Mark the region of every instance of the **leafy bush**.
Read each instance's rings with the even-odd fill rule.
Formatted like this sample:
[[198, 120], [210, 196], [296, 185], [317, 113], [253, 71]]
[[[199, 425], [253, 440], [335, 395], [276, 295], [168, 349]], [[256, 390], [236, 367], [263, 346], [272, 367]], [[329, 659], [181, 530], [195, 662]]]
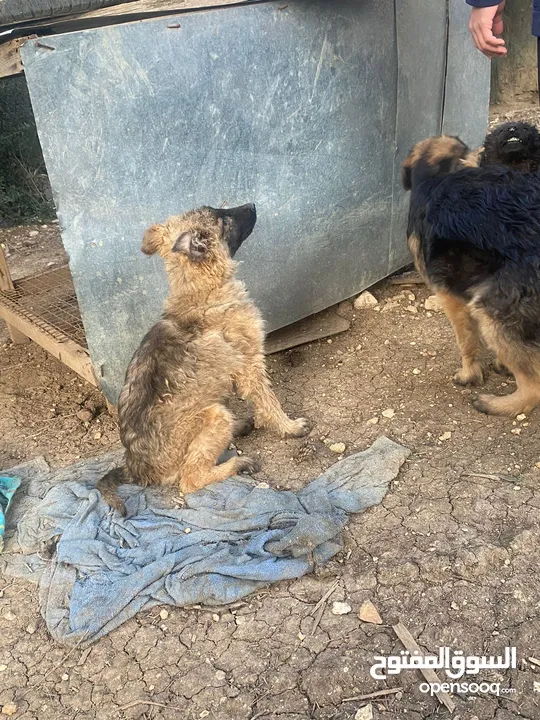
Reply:
[[26, 84], [23, 77], [0, 79], [0, 223], [5, 224], [46, 221], [54, 218], [55, 214], [50, 189]]

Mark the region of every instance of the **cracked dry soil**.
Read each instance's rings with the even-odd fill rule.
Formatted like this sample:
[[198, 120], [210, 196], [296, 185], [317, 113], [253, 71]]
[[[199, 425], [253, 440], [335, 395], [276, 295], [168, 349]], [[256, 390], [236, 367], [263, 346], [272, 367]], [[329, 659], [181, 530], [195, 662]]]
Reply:
[[[424, 286], [398, 287], [385, 282], [373, 289], [379, 308], [354, 313], [350, 302], [339, 307], [352, 321], [350, 332], [268, 358], [275, 389], [290, 414], [304, 412], [317, 423], [306, 439], [281, 441], [260, 431], [238, 443], [243, 451], [260, 455], [264, 467], [258, 477], [282, 488], [299, 488], [337, 460], [328, 445], [344, 442], [347, 454], [366, 448], [382, 433], [412, 449], [411, 456], [381, 505], [351, 519], [344, 535], [344, 552], [316, 574], [274, 586], [229, 609], [175, 609], [144, 613], [86, 651], [65, 649], [50, 640], [39, 614], [36, 588], [14, 579], [0, 579], [0, 706], [15, 703], [17, 720], [137, 718], [235, 720], [346, 720], [366, 703], [347, 699], [389, 687], [403, 687], [401, 693], [373, 700], [373, 717], [382, 720], [444, 718], [450, 713], [418, 689], [423, 678], [410, 670], [381, 683], [368, 674], [375, 654], [394, 654], [402, 649], [390, 625], [400, 618], [424, 649], [434, 653], [444, 644], [472, 655], [499, 655], [507, 645], [516, 645], [519, 660], [540, 656], [540, 531], [540, 412], [519, 420], [480, 416], [470, 405], [476, 391], [453, 386], [451, 379], [459, 358], [449, 324], [441, 313], [426, 311]], [[0, 468], [43, 454], [52, 465], [63, 465], [117, 446], [117, 431], [99, 394], [33, 344], [13, 347], [2, 327], [0, 355]], [[484, 672], [481, 678], [516, 689], [510, 696], [454, 696], [460, 720], [540, 719], [540, 693], [533, 690], [540, 677], [540, 668], [528, 662], [500, 677]], [[383, 626], [365, 624], [356, 617], [361, 603], [370, 597], [383, 617]], [[336, 579], [340, 581], [314, 631], [312, 609]], [[486, 384], [490, 392], [510, 392], [512, 382], [491, 373]], [[330, 612], [333, 601], [347, 601], [353, 612], [338, 617]], [[10, 261], [18, 274], [25, 262], [15, 250]], [[392, 419], [381, 413], [393, 408]]]

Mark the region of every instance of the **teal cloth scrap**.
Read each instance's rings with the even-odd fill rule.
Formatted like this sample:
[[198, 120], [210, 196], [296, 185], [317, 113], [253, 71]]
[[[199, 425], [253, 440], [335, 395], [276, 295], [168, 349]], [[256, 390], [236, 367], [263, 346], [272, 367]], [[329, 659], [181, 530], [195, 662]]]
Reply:
[[5, 516], [10, 505], [12, 498], [20, 484], [21, 480], [17, 477], [0, 476], [0, 552], [2, 552], [4, 544], [3, 538], [5, 531]]

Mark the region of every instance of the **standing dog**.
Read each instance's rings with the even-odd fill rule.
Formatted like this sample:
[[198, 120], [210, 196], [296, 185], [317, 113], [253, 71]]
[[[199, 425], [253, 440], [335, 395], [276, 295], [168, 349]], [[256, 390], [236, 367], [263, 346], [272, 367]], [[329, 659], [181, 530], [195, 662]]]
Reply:
[[158, 252], [163, 259], [169, 280], [170, 292], [163, 317], [147, 333], [128, 367], [125, 384], [119, 399], [118, 410], [121, 440], [125, 448], [125, 467], [110, 472], [98, 482], [98, 487], [111, 505], [121, 511], [126, 510], [116, 491], [116, 484], [132, 480], [144, 486], [155, 484], [175, 484], [188, 493], [241, 472], [253, 472], [257, 466], [249, 457], [234, 457], [217, 466], [218, 459], [235, 435], [247, 429], [238, 425], [224, 402], [236, 389], [239, 395], [254, 404], [256, 425], [269, 427], [282, 436], [302, 437], [309, 432], [310, 426], [305, 418], [292, 420], [283, 411], [271, 388], [265, 367], [263, 322], [243, 283], [235, 277], [236, 264], [232, 258], [242, 243], [251, 233], [256, 221], [255, 206], [251, 204], [227, 210], [206, 207], [169, 218], [165, 224], [151, 226], [144, 235], [142, 249], [148, 256]]
[[501, 166], [459, 169], [469, 150], [459, 138], [442, 136], [425, 140], [415, 146], [403, 163], [402, 178], [405, 189], [411, 190], [407, 237], [417, 268], [435, 292], [453, 327], [462, 357], [462, 367], [454, 378], [460, 384], [480, 384], [485, 373], [478, 359], [481, 334], [496, 355], [498, 363], [512, 372], [517, 382], [516, 392], [504, 397], [481, 395], [475, 402], [476, 408], [484, 413], [512, 416], [529, 411], [540, 402], [540, 175], [516, 172]]

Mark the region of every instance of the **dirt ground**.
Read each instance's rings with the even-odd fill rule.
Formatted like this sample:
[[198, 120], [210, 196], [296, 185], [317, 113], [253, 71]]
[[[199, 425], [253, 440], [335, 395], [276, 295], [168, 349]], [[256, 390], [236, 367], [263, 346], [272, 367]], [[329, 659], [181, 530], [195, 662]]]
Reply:
[[[511, 644], [517, 647], [519, 670], [482, 672], [481, 678], [516, 690], [511, 694], [454, 696], [459, 720], [540, 719], [540, 661], [540, 630], [540, 437], [539, 414], [517, 420], [483, 417], [470, 406], [476, 391], [453, 386], [451, 379], [459, 357], [448, 322], [441, 313], [424, 308], [428, 293], [423, 286], [400, 287], [386, 282], [372, 289], [379, 303], [374, 309], [355, 311], [349, 302], [339, 308], [353, 323], [349, 332], [269, 358], [269, 365], [276, 391], [290, 414], [303, 412], [315, 421], [314, 431], [306, 439], [281, 441], [261, 431], [238, 443], [243, 451], [260, 456], [264, 467], [258, 477], [282, 488], [299, 488], [338, 459], [328, 446], [344, 442], [346, 455], [366, 448], [382, 433], [411, 449], [410, 458], [381, 505], [351, 519], [344, 535], [344, 552], [317, 574], [275, 586], [230, 609], [206, 611], [169, 608], [167, 618], [158, 608], [142, 614], [86, 651], [63, 649], [50, 640], [39, 613], [36, 589], [19, 580], [0, 579], [0, 706], [15, 703], [17, 719], [206, 718], [213, 720], [345, 720], [350, 718], [395, 720], [449, 717], [448, 711], [420, 691], [421, 675], [409, 670], [382, 683], [369, 677], [375, 654], [398, 654], [402, 648], [390, 626], [400, 618], [424, 649], [434, 652], [446, 645], [470, 655], [499, 655]], [[0, 469], [42, 454], [53, 467], [118, 447], [118, 434], [101, 395], [33, 344], [13, 347], [3, 328], [0, 345]], [[42, 269], [64, 257], [55, 226], [0, 231], [16, 277]], [[365, 599], [372, 599], [382, 616], [383, 625], [364, 624], [356, 614]], [[316, 628], [310, 613], [335, 580], [339, 581]], [[510, 393], [513, 382], [491, 373], [486, 384], [489, 392]], [[364, 700], [348, 700], [390, 687], [401, 691], [371, 700], [371, 716]], [[345, 601], [353, 610], [344, 616], [331, 613], [332, 602]], [[520, 110], [514, 116], [537, 117], [538, 110]], [[501, 111], [493, 115], [496, 122], [512, 116]]]

